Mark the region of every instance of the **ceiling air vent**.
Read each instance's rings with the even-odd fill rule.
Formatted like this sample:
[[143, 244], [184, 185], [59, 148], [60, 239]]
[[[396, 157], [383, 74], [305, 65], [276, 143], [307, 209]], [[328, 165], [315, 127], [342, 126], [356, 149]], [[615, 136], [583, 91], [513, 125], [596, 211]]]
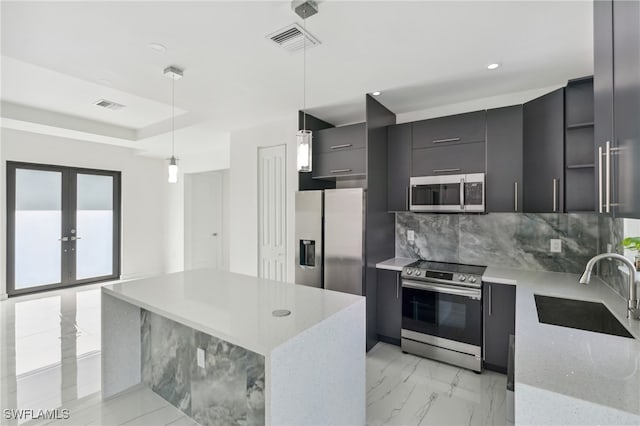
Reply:
[[308, 32], [304, 30], [301, 26], [295, 23], [266, 36], [271, 40], [284, 49], [290, 52], [295, 52], [302, 49], [306, 41], [307, 49], [321, 44], [319, 40]]
[[125, 107], [126, 106], [115, 102], [114, 102], [102, 99], [94, 103], [97, 105], [97, 106], [112, 110], [117, 110], [121, 109]]

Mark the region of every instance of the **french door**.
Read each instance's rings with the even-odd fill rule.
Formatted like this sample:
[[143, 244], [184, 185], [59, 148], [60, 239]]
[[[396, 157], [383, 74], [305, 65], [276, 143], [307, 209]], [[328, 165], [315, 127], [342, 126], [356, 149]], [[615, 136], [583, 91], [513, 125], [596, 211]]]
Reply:
[[10, 296], [38, 291], [119, 278], [120, 272], [120, 172], [14, 162], [7, 162], [7, 291]]

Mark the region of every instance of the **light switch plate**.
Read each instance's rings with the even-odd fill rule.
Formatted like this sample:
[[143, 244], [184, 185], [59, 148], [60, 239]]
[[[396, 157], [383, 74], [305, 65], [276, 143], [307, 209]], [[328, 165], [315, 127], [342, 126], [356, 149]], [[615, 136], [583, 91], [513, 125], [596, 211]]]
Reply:
[[562, 243], [561, 239], [551, 239], [550, 242], [550, 251], [553, 253], [558, 253], [562, 252]]
[[413, 230], [407, 230], [407, 239], [409, 242], [413, 242], [415, 239], [415, 234]]
[[197, 363], [198, 367], [203, 368], [205, 368], [205, 350], [202, 348], [197, 348]]

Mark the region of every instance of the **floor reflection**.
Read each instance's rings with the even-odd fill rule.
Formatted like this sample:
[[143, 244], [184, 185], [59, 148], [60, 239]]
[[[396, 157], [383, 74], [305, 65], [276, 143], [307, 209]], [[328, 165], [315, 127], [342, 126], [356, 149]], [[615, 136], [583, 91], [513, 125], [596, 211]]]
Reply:
[[[99, 392], [101, 379], [100, 354], [100, 286], [55, 292], [50, 295], [37, 295], [8, 300], [0, 304], [1, 335], [0, 370], [1, 383], [0, 392], [0, 403], [2, 408], [29, 409], [54, 409], [62, 407], [67, 403]], [[21, 424], [27, 421], [9, 422], [2, 416], [3, 423]]]

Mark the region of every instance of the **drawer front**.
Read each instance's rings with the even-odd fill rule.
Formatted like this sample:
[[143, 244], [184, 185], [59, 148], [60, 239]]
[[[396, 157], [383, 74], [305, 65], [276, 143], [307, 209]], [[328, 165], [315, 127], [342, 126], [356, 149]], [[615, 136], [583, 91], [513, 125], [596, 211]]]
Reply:
[[366, 149], [351, 149], [353, 150], [322, 153], [313, 156], [313, 161], [312, 174], [313, 178], [322, 178], [346, 176], [361, 176], [365, 175], [365, 170]]
[[485, 173], [485, 142], [477, 142], [433, 148], [416, 149], [412, 150], [412, 176], [425, 176], [470, 173]]
[[324, 129], [313, 133], [313, 144], [314, 152], [319, 154], [322, 153], [335, 152], [348, 150], [361, 149], [365, 147], [365, 124], [361, 123], [353, 125]]
[[451, 145], [484, 141], [486, 125], [485, 111], [479, 111], [470, 113], [426, 120], [414, 123], [413, 128], [413, 149], [436, 147], [446, 145]]

